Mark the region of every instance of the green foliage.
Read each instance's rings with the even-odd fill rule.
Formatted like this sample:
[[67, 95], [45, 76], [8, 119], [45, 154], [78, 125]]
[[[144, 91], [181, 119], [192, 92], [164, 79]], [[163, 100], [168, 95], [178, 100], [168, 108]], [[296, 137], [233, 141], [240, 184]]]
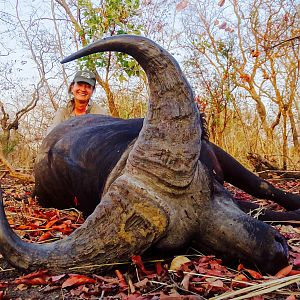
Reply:
[[231, 40], [226, 40], [226, 41], [219, 39], [221, 40], [216, 41], [217, 45], [217, 47], [219, 54], [223, 57], [227, 59], [229, 59], [230, 55], [232, 54], [234, 42]]
[[122, 68], [130, 78], [132, 76], [138, 76], [138, 78], [141, 74], [141, 69], [138, 63], [129, 56], [126, 54], [120, 53], [116, 53], [116, 58], [117, 56], [118, 61]]
[[[78, 3], [81, 19], [81, 25], [82, 29], [79, 33], [79, 35], [83, 36], [86, 44], [88, 44], [103, 37], [122, 34], [133, 34], [140, 35], [143, 28], [136, 20], [140, 13], [140, 0], [112, 0], [100, 1], [100, 4], [96, 6], [89, 0], [79, 0]], [[115, 58], [114, 62], [117, 69], [125, 71], [117, 75], [117, 76], [120, 81], [126, 80], [126, 74], [128, 77], [141, 75], [141, 69], [137, 62], [127, 55], [123, 54], [115, 54]], [[106, 68], [107, 73], [112, 65], [111, 55], [107, 53], [97, 53], [81, 59], [79, 64], [89, 69], [100, 68]]]

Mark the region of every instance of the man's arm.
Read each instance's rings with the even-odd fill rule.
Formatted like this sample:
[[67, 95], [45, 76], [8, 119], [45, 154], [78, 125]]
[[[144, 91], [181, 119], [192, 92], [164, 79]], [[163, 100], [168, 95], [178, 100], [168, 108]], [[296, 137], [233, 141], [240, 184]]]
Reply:
[[64, 108], [59, 108], [56, 112], [53, 120], [51, 125], [49, 126], [47, 130], [46, 135], [48, 135], [53, 128], [67, 119], [66, 113], [66, 109]]

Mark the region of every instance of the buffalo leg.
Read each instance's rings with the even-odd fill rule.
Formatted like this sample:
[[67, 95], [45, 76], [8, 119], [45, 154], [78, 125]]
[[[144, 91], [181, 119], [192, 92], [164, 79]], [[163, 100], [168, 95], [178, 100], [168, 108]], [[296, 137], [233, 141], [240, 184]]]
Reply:
[[281, 224], [281, 223], [293, 225], [299, 224], [298, 226], [300, 225], [299, 220], [300, 222], [300, 210], [298, 211], [293, 211], [283, 212], [275, 211], [268, 209], [262, 208], [257, 204], [250, 201], [245, 201], [237, 199], [235, 199], [235, 201], [241, 210], [248, 214], [254, 215], [250, 214], [256, 210], [262, 209], [260, 210], [262, 211], [257, 214], [257, 218], [262, 221], [266, 221], [271, 222], [275, 224]]
[[248, 170], [230, 155], [223, 150], [219, 147], [211, 143], [212, 148], [220, 164], [221, 168], [223, 172], [224, 180], [229, 183], [237, 187], [251, 195], [257, 198], [271, 200], [279, 204], [288, 210], [295, 210], [300, 209], [300, 196], [298, 195], [283, 191], [274, 187], [273, 185], [262, 179], [257, 176], [253, 173]]

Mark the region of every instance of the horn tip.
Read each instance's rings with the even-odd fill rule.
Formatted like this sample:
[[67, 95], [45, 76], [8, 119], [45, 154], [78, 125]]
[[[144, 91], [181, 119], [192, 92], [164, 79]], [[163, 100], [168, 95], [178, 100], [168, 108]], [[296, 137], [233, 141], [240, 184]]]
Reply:
[[62, 64], [69, 62], [70, 61], [66, 58], [65, 58], [59, 62]]

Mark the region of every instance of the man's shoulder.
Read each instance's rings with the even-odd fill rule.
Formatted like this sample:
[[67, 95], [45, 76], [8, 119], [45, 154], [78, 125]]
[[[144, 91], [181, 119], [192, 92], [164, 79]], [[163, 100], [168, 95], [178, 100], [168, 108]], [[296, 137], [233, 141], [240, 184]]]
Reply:
[[92, 114], [103, 114], [107, 115], [108, 113], [106, 109], [100, 105], [94, 102], [92, 102], [90, 106], [90, 108], [89, 113]]

